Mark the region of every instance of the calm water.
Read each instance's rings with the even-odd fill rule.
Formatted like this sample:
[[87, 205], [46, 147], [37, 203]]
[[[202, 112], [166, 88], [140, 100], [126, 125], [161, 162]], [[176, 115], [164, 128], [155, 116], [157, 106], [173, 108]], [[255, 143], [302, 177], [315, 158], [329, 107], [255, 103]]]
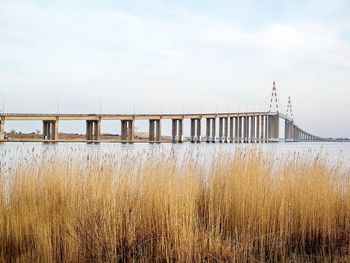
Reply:
[[350, 164], [350, 143], [288, 143], [266, 144], [210, 144], [205, 143], [195, 144], [186, 143], [180, 144], [154, 144], [152, 145], [143, 143], [135, 144], [103, 143], [99, 144], [71, 143], [45, 144], [43, 143], [2, 143], [0, 146], [1, 166], [28, 161], [30, 158], [41, 159], [56, 153], [63, 158], [74, 155], [83, 157], [90, 155], [111, 154], [117, 158], [121, 157], [126, 154], [130, 155], [147, 156], [147, 153], [158, 151], [164, 154], [174, 153], [185, 158], [189, 154], [199, 156], [204, 159], [208, 160], [217, 154], [234, 152], [237, 149], [249, 150], [250, 149], [257, 149], [267, 154], [279, 157], [298, 153], [313, 157], [320, 155], [325, 158], [333, 162], [340, 161], [345, 164]]

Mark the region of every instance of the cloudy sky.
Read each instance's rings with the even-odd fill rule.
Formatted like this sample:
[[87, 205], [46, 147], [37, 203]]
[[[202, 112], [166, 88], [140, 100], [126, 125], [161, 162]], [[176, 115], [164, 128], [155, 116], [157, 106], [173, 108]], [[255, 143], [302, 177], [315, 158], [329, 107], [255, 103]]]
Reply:
[[[211, 0], [173, 1], [151, 0], [147, 1], [87, 0], [36, 1], [0, 0], [0, 93], [5, 96], [5, 112], [56, 112], [58, 99], [60, 113], [98, 113], [100, 100], [103, 113], [128, 113], [183, 112], [212, 112], [268, 110], [272, 81], [277, 83], [281, 112], [286, 111], [288, 95], [292, 98], [295, 120], [304, 129], [321, 136], [350, 136], [350, 2], [340, 0], [324, 1], [320, 0], [254, 1], [217, 1]], [[107, 130], [112, 128], [114, 124], [107, 124]], [[8, 124], [8, 129], [19, 124]]]

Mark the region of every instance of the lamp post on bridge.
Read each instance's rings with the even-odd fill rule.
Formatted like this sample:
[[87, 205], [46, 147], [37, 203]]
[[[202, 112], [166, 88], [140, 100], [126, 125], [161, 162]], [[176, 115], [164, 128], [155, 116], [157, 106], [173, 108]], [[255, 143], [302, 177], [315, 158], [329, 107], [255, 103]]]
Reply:
[[59, 113], [59, 99], [60, 98], [56, 97], [56, 108], [57, 116]]
[[102, 104], [100, 99], [98, 99], [99, 105], [99, 114], [101, 117], [102, 113]]
[[2, 98], [2, 112], [4, 115], [5, 111], [5, 98], [3, 94], [1, 94]]

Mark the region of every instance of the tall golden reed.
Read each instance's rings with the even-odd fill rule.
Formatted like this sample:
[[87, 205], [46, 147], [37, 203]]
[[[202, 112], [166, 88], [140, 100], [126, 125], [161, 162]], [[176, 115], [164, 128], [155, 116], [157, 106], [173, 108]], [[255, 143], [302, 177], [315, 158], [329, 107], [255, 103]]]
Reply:
[[3, 173], [0, 185], [0, 259], [5, 262], [211, 262], [254, 262], [349, 261], [350, 227], [350, 185], [347, 171], [320, 158], [309, 158], [305, 155], [297, 154], [283, 158], [267, 157], [255, 150], [238, 151], [234, 153], [219, 154], [208, 163], [190, 154], [181, 160], [174, 154], [153, 153], [141, 157], [127, 154], [119, 158], [107, 154], [100, 156], [87, 155], [83, 158], [52, 156], [38, 160], [34, 158]]

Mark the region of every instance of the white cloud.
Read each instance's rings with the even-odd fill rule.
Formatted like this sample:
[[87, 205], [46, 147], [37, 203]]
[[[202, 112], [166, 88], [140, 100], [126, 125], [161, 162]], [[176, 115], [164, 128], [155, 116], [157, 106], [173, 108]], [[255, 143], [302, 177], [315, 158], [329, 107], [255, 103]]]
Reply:
[[[72, 7], [44, 6], [4, 1], [0, 6], [0, 70], [0, 85], [4, 87], [9, 101], [9, 108], [14, 111], [47, 111], [51, 103], [37, 104], [37, 96], [52, 98], [59, 96], [63, 98], [76, 97], [82, 102], [62, 106], [67, 112], [92, 110], [87, 105], [98, 96], [104, 101], [104, 110], [125, 112], [135, 100], [139, 106], [139, 111], [155, 111], [162, 100], [168, 111], [179, 109], [179, 101], [191, 106], [185, 107], [190, 111], [196, 111], [204, 104], [204, 110], [214, 110], [218, 104], [219, 110], [246, 108], [264, 109], [267, 104], [272, 79], [276, 79], [280, 85], [281, 99], [285, 99], [292, 94], [296, 113], [300, 122], [308, 124], [309, 120], [301, 112], [308, 111], [308, 117], [318, 121], [310, 121], [310, 127], [320, 127], [322, 111], [322, 104], [340, 95], [333, 94], [334, 84], [342, 95], [350, 97], [348, 73], [350, 69], [350, 51], [349, 38], [344, 37], [350, 21], [326, 23], [314, 23], [310, 17], [272, 21], [256, 27], [243, 27], [241, 21], [225, 19], [209, 14], [199, 13], [192, 10], [175, 9], [171, 11], [171, 18], [144, 13], [138, 15], [114, 8], [100, 7]], [[341, 100], [333, 109], [327, 109], [327, 114], [345, 108], [345, 101]], [[325, 135], [335, 131], [324, 128], [314, 131]], [[26, 94], [24, 98], [14, 98], [20, 92]], [[343, 126], [336, 131], [341, 135], [345, 134]], [[321, 111], [313, 113], [310, 107]]]

